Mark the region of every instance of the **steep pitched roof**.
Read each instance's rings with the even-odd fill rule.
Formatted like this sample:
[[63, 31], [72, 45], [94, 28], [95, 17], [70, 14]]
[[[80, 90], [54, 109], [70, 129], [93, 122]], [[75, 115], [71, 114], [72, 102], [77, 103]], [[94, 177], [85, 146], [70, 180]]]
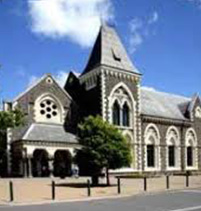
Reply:
[[139, 74], [138, 70], [134, 67], [132, 62], [129, 57], [117, 33], [113, 27], [104, 24], [101, 27], [97, 38], [87, 64], [85, 69], [83, 73], [84, 74], [91, 71], [98, 66], [103, 65], [109, 66], [115, 68]]
[[29, 92], [39, 84], [43, 81], [47, 79], [47, 78], [51, 78], [53, 81], [58, 87], [67, 97], [71, 99], [71, 96], [67, 93], [65, 89], [61, 87], [51, 74], [46, 74], [44, 75], [33, 83], [33, 84], [27, 87], [27, 89], [25, 89], [25, 91], [21, 93], [16, 97], [14, 98], [13, 102], [19, 101], [18, 100]]
[[142, 114], [153, 116], [160, 117], [175, 119], [182, 120], [186, 120], [185, 114], [188, 106], [191, 101], [191, 99], [186, 97], [181, 96], [162, 92], [157, 91], [153, 89], [142, 87], [141, 90], [141, 96]]

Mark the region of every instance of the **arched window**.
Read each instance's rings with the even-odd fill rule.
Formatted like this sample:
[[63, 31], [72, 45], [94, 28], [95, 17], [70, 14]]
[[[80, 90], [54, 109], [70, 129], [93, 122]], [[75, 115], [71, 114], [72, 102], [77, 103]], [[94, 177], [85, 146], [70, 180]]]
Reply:
[[43, 100], [40, 104], [40, 114], [43, 116], [45, 116], [45, 118], [50, 119], [57, 116], [58, 114], [58, 107], [54, 101], [50, 99], [45, 100], [47, 99]]
[[175, 156], [176, 158], [175, 153], [175, 148], [174, 139], [170, 141], [174, 144], [168, 146], [168, 166], [171, 167], [175, 167]]
[[45, 95], [40, 97], [36, 100], [34, 108], [35, 114], [35, 121], [38, 122], [44, 122], [55, 123], [59, 123], [59, 124], [63, 122], [62, 112], [62, 108], [61, 104], [57, 99], [57, 98], [51, 95], [47, 94]]
[[192, 167], [193, 165], [193, 147], [192, 146], [188, 146], [187, 149], [187, 165], [188, 167]]
[[160, 136], [158, 128], [153, 124], [149, 124], [145, 130], [144, 138], [145, 142], [145, 148], [144, 148], [146, 156], [145, 157], [145, 170], [158, 170], [160, 167], [160, 149], [159, 145], [160, 141]]
[[109, 111], [108, 115], [109, 119], [109, 122], [113, 123], [113, 124], [125, 127], [129, 127], [136, 123], [136, 117], [135, 119], [136, 111], [135, 113], [136, 105], [133, 95], [131, 91], [127, 85], [121, 82], [120, 82], [113, 88], [108, 98], [109, 107]]
[[155, 141], [153, 137], [151, 136], [149, 139], [150, 144], [147, 145], [147, 167], [155, 167], [155, 144], [154, 146]]
[[120, 125], [120, 107], [117, 101], [116, 100], [113, 106], [113, 124], [116, 125]]
[[167, 153], [166, 152], [167, 160], [167, 170], [169, 169], [176, 168], [180, 168], [180, 137], [179, 132], [177, 128], [173, 126], [172, 126], [168, 128], [166, 135]]
[[197, 161], [198, 157], [197, 144], [197, 137], [195, 131], [191, 128], [189, 128], [186, 133], [186, 169], [196, 168], [198, 167], [197, 163], [198, 165], [198, 159]]
[[130, 113], [128, 105], [127, 104], [126, 102], [123, 107], [122, 116], [123, 114], [122, 120], [123, 118], [123, 126], [128, 126], [126, 127], [130, 126], [130, 116], [129, 111]]

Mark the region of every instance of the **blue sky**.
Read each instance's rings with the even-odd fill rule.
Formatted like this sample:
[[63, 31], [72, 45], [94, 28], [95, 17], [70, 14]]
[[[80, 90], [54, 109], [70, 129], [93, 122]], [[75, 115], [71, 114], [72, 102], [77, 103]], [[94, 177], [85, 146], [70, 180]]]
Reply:
[[0, 62], [2, 66], [0, 70], [0, 97], [9, 100], [13, 98], [45, 73], [52, 73], [62, 85], [68, 72], [72, 70], [78, 73], [84, 69], [92, 46], [98, 31], [100, 24], [100, 19], [107, 21], [114, 24], [134, 64], [143, 75], [142, 84], [159, 90], [187, 96], [191, 96], [196, 92], [201, 92], [201, 0], [84, 0], [4, 0], [0, 5]]

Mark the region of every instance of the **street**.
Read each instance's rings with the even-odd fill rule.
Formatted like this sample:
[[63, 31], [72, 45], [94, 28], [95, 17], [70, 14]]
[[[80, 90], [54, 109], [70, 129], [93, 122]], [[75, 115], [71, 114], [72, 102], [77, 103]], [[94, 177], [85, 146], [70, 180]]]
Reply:
[[32, 205], [28, 206], [27, 205], [19, 206], [14, 206], [10, 205], [6, 206], [0, 206], [0, 211], [80, 211], [78, 210], [87, 211], [132, 211], [189, 211], [194, 210], [201, 211], [201, 190], [195, 189], [186, 190], [175, 192], [166, 192], [158, 194], [152, 195], [143, 195], [128, 197], [112, 199], [95, 200], [78, 202], [56, 203], [36, 205]]

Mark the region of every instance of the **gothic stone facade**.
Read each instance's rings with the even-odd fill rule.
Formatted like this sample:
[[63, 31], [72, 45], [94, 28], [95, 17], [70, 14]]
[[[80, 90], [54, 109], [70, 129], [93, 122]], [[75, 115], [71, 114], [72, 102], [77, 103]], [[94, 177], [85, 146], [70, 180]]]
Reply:
[[120, 172], [164, 172], [199, 171], [201, 167], [201, 102], [200, 97], [196, 95], [191, 98], [160, 92], [153, 89], [141, 87], [141, 75], [129, 58], [114, 28], [104, 25], [101, 28], [88, 62], [82, 74], [78, 77], [71, 72], [68, 77], [67, 81], [64, 88], [60, 87], [51, 75], [44, 76], [38, 83], [31, 87], [15, 99], [9, 104], [5, 104], [5, 109], [13, 109], [20, 106], [26, 116], [26, 125], [20, 129], [8, 130], [8, 150], [10, 159], [8, 160], [9, 170], [13, 175], [20, 176], [48, 176], [51, 170], [55, 176], [63, 174], [69, 176], [73, 165], [72, 160], [77, 148], [81, 147], [78, 143], [76, 135], [76, 128], [79, 121], [84, 117], [91, 115], [101, 115], [104, 120], [116, 125], [131, 145], [132, 161], [132, 165], [115, 171]]

